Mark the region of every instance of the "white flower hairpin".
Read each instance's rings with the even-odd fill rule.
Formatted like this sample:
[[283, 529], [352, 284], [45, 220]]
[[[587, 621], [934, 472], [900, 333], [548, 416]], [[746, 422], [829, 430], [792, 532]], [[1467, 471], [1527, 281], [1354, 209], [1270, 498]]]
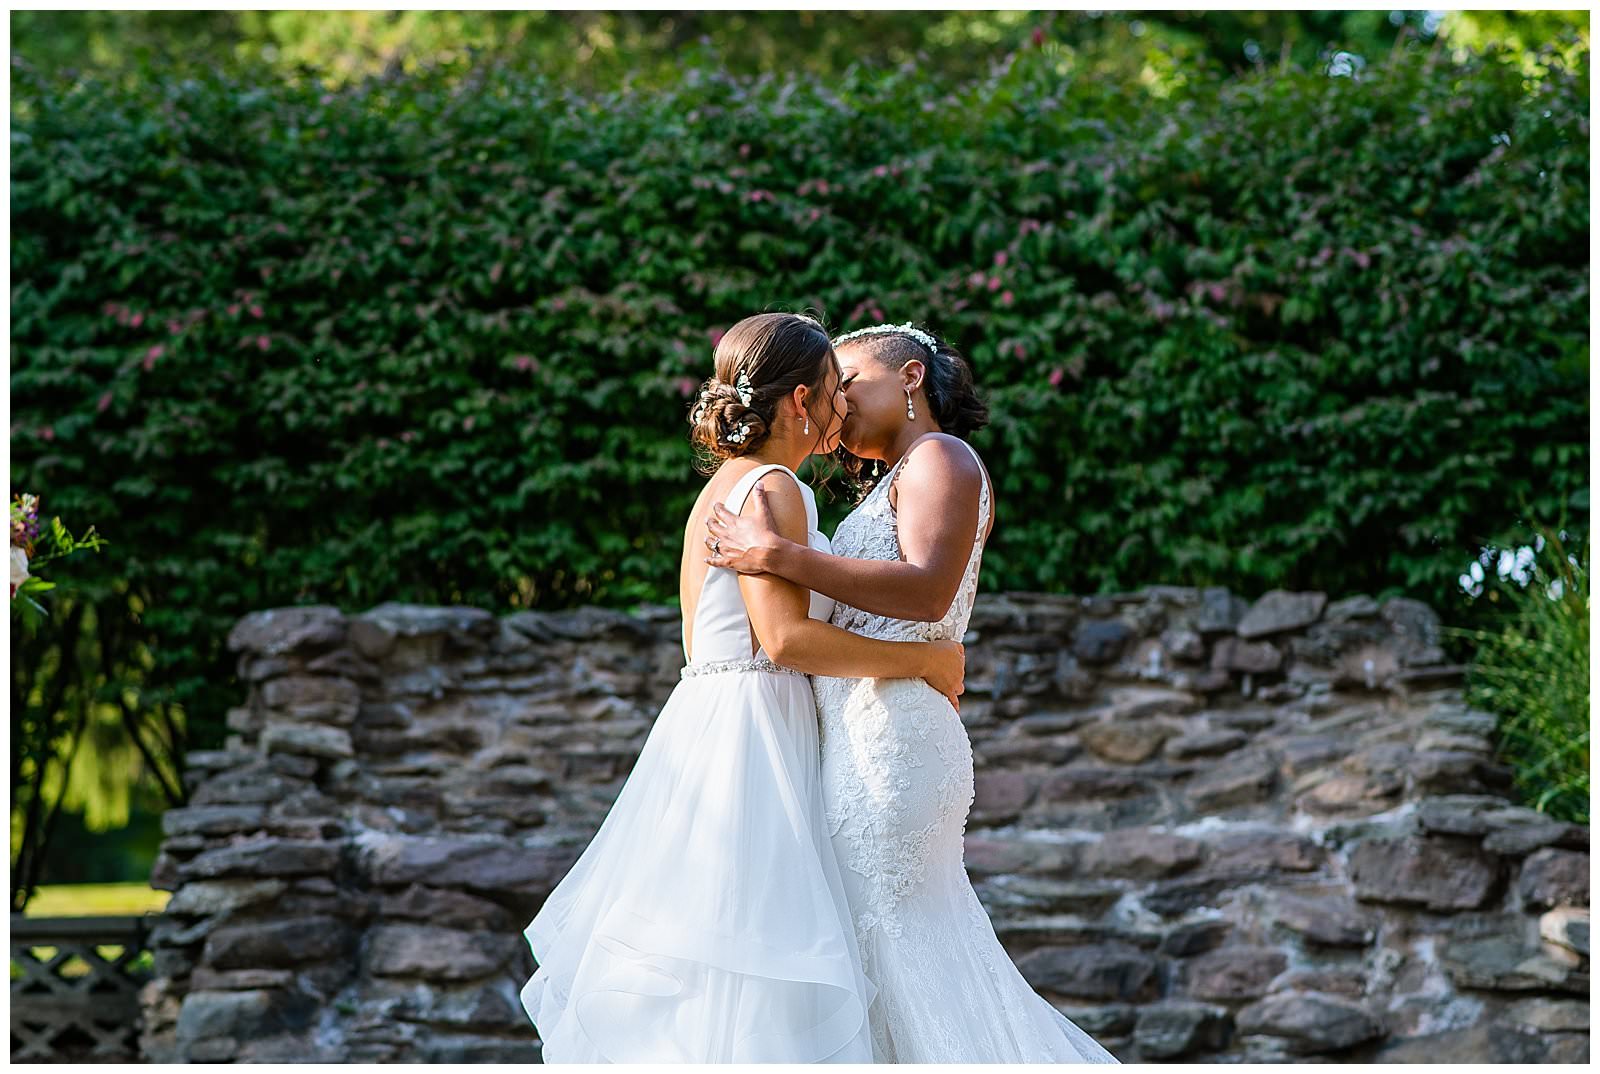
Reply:
[[753, 388], [746, 370], [741, 366], [735, 380], [735, 389], [743, 405], [749, 406], [753, 398]]

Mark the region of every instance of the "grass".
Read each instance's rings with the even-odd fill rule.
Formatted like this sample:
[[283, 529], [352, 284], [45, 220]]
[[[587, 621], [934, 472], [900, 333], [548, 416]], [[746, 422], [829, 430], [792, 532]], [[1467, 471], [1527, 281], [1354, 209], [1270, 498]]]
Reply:
[[1541, 528], [1527, 585], [1505, 580], [1488, 597], [1507, 608], [1500, 628], [1488, 631], [1450, 631], [1477, 642], [1477, 653], [1467, 675], [1467, 701], [1496, 714], [1499, 755], [1512, 767], [1515, 784], [1524, 802], [1560, 820], [1589, 823], [1589, 548], [1586, 536], [1581, 550], [1568, 551], [1557, 533]]
[[167, 892], [151, 889], [147, 883], [121, 883], [53, 885], [39, 887], [27, 904], [25, 915], [30, 918], [90, 916], [136, 915], [149, 911], [162, 911], [171, 895]]

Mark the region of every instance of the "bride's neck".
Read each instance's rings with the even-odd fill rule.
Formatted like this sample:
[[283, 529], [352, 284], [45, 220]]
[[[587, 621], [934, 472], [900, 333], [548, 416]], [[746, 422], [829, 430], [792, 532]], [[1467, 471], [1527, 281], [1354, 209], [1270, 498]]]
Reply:
[[924, 418], [920, 418], [914, 421], [907, 421], [887, 447], [882, 458], [886, 466], [892, 467], [903, 457], [913, 443], [926, 434], [941, 431], [936, 423]]
[[769, 439], [760, 449], [745, 456], [761, 464], [780, 464], [795, 472], [809, 454], [806, 445]]

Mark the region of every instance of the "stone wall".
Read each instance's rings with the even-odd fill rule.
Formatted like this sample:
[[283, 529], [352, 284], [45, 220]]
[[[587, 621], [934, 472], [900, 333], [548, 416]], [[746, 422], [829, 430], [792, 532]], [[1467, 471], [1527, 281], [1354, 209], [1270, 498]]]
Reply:
[[[1462, 704], [1459, 668], [1444, 665], [1434, 613], [1415, 601], [1272, 592], [1250, 603], [1224, 591], [1154, 587], [1137, 593], [1083, 598], [1021, 594], [980, 598], [968, 640], [968, 690], [961, 709], [977, 755], [977, 790], [966, 847], [969, 869], [1001, 937], [1030, 981], [1125, 1060], [1580, 1061], [1588, 1058], [1588, 831], [1509, 804], [1508, 775], [1490, 756], [1491, 717]], [[241, 621], [230, 637], [248, 693], [225, 751], [192, 754], [193, 800], [164, 817], [165, 842], [151, 884], [174, 892], [155, 940], [158, 978], [145, 991], [145, 1055], [154, 1061], [528, 1061], [539, 1051], [516, 992], [534, 967], [520, 931], [599, 825], [682, 666], [678, 618], [672, 609], [494, 616], [475, 609], [385, 605], [357, 616], [318, 606], [260, 612]]]

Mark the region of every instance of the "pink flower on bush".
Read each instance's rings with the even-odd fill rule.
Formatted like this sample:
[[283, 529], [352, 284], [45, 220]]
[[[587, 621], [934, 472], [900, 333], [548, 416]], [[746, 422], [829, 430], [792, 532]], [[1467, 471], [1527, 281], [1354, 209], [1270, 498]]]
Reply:
[[236, 316], [239, 312], [241, 308], [240, 303], [232, 303], [227, 308], [227, 313], [231, 316]]
[[138, 327], [143, 324], [144, 316], [142, 312], [133, 313], [130, 322], [132, 327]]
[[987, 285], [988, 290], [992, 292], [998, 290], [1002, 285], [1001, 279], [997, 276], [992, 276], [988, 278]]
[[882, 178], [887, 176], [889, 173], [888, 165], [878, 165], [873, 170], [874, 176]]
[[885, 318], [883, 311], [874, 305], [869, 312], [875, 321], [882, 322]]
[[984, 285], [986, 277], [982, 271], [976, 271], [971, 274], [968, 279], [969, 286], [975, 289], [980, 288]]
[[409, 430], [401, 432], [400, 436], [400, 440], [405, 443], [411, 443], [416, 438], [416, 434], [412, 431]]
[[719, 344], [725, 333], [725, 329], [719, 328], [711, 328], [708, 332], [711, 345], [715, 347]]
[[1064, 377], [1064, 370], [1060, 367], [1054, 367], [1048, 375], [1048, 381], [1052, 387], [1058, 387], [1062, 384]]
[[40, 438], [48, 442], [53, 441], [56, 435], [52, 425], [45, 425], [39, 431]]
[[994, 256], [994, 264], [998, 267], [1003, 267], [1006, 265], [1008, 258], [1007, 252], [1003, 250], [997, 252]]
[[252, 316], [259, 319], [264, 317], [264, 309], [258, 304], [253, 304], [249, 307], [249, 311]]
[[142, 363], [144, 370], [148, 372], [153, 369], [155, 362], [163, 356], [164, 352], [164, 346], [158, 344], [151, 347], [147, 350]]
[[809, 222], [814, 222], [818, 220], [822, 214], [820, 209], [813, 208], [809, 211], [808, 218]]
[[463, 421], [463, 430], [469, 432], [475, 427], [475, 418], [472, 416], [467, 416]]
[[1001, 305], [1009, 307], [1013, 304], [1014, 296], [1012, 290], [1005, 290], [1000, 296], [999, 300]]
[[513, 360], [515, 366], [519, 371], [526, 372], [530, 371], [535, 368], [536, 364], [535, 360], [531, 356], [523, 355], [517, 355]]
[[270, 338], [266, 335], [261, 335], [256, 338], [256, 345], [258, 349], [264, 352], [270, 349]]
[[100, 398], [97, 404], [97, 411], [102, 413], [110, 407], [112, 400], [112, 393], [107, 390]]
[[679, 377], [675, 382], [675, 386], [680, 396], [687, 397], [695, 391], [696, 383], [692, 378], [686, 377]]

